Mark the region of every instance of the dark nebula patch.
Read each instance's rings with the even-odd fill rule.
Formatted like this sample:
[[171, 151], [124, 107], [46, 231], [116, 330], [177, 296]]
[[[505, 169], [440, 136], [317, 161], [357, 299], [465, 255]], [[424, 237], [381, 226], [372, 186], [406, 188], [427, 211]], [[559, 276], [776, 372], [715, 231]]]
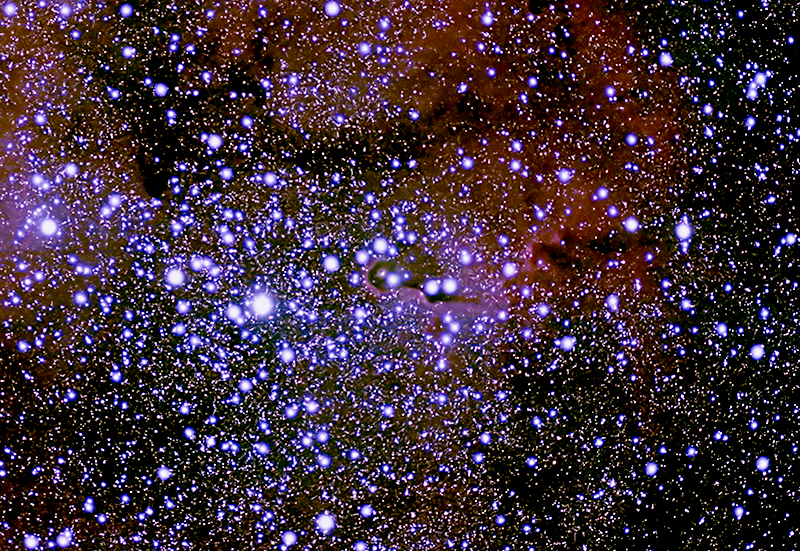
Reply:
[[61, 3], [6, 1], [0, 17], [0, 549], [351, 549], [358, 551], [437, 549], [789, 549], [797, 546], [798, 456], [797, 142], [796, 7], [790, 1], [737, 6], [727, 2], [367, 2], [201, 2]]

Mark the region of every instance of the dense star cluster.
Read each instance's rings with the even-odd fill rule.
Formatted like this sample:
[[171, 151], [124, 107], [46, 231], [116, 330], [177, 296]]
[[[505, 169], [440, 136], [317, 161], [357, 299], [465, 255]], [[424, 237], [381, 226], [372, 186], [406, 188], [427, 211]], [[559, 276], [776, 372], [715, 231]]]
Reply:
[[328, 549], [361, 551], [451, 549], [789, 549], [799, 545], [800, 444], [798, 224], [797, 24], [800, 9], [788, 0], [740, 6], [724, 1], [432, 2], [142, 0], [125, 3], [0, 0], [0, 504], [0, 547], [11, 549]]

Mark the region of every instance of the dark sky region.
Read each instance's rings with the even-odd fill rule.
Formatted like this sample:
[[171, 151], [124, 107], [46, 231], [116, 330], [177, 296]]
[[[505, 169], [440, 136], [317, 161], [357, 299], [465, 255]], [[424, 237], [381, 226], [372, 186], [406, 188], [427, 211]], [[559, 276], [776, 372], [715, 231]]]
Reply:
[[446, 1], [320, 2], [82, 2], [0, 1], [0, 549], [395, 550], [744, 550], [798, 548], [800, 443], [798, 231], [797, 8], [793, 1], [450, 2]]

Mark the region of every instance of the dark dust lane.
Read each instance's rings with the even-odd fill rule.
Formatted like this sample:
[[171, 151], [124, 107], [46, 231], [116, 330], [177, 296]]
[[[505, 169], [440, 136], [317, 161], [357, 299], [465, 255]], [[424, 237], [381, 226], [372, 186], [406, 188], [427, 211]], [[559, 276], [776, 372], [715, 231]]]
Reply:
[[3, 2], [0, 22], [0, 536], [2, 549], [498, 549], [755, 549], [796, 547], [798, 420], [797, 142], [796, 7], [790, 1], [734, 6], [726, 2], [368, 2], [198, 2]]

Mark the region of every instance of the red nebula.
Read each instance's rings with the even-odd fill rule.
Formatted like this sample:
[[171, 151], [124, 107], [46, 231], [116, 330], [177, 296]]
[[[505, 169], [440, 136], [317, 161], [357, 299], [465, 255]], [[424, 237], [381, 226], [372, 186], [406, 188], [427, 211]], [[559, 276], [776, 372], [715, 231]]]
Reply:
[[[679, 99], [679, 76], [673, 69], [659, 66], [653, 54], [646, 56], [624, 13], [609, 12], [601, 2], [583, 2], [574, 6], [551, 7], [533, 15], [508, 7], [499, 10], [491, 27], [483, 25], [479, 8], [444, 6], [425, 16], [446, 21], [440, 28], [405, 26], [397, 38], [408, 57], [379, 96], [419, 119], [415, 123], [426, 137], [413, 170], [402, 170], [385, 189], [382, 202], [413, 204], [413, 216], [425, 218], [430, 240], [408, 247], [390, 262], [407, 270], [411, 281], [398, 290], [370, 288], [373, 293], [388, 294], [430, 310], [435, 318], [446, 312], [474, 317], [510, 308], [514, 316], [531, 317], [536, 304], [544, 302], [566, 310], [577, 300], [585, 311], [601, 309], [608, 294], [621, 296], [620, 308], [635, 316], [656, 299], [659, 274], [673, 247], [669, 240], [670, 199], [681, 167], [679, 138], [685, 115]], [[459, 295], [443, 302], [428, 300], [419, 289], [421, 279], [449, 277], [459, 280]], [[462, 247], [481, 259], [463, 267], [454, 259]], [[512, 278], [502, 275], [502, 266], [511, 261], [515, 267]], [[440, 241], [431, 236], [442, 228], [451, 236]], [[508, 243], [498, 246], [499, 236], [508, 236]], [[378, 125], [378, 133], [392, 130]]]

